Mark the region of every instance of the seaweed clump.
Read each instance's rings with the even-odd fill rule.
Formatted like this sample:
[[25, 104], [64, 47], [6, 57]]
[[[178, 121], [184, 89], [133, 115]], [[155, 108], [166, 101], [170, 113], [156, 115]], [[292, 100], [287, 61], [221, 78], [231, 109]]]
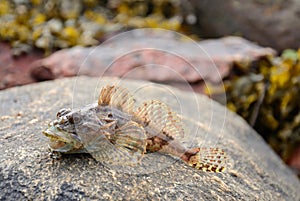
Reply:
[[284, 161], [288, 162], [292, 154], [300, 144], [300, 48], [298, 51], [290, 50], [285, 50], [280, 57], [272, 58], [273, 57], [263, 58], [249, 66], [245, 66], [237, 64], [229, 78], [225, 82], [225, 87], [227, 98], [227, 107], [240, 115], [254, 127], [281, 157]]
[[180, 0], [148, 0], [144, 1], [136, 0], [108, 0], [104, 1], [92, 0], [65, 1], [57, 0], [0, 0], [0, 39], [3, 41], [9, 41], [15, 49], [15, 54], [19, 54], [27, 51], [32, 47], [37, 47], [49, 52], [56, 49], [71, 47], [77, 45], [86, 46], [90, 46], [99, 44], [99, 40], [105, 35], [132, 28], [163, 28], [178, 31], [182, 30], [183, 21], [187, 9], [183, 10], [184, 6]]

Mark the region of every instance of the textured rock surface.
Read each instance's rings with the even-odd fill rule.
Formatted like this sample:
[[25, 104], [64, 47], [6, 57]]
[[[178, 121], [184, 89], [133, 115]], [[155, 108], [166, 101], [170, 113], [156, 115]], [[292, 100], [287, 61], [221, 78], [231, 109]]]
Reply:
[[125, 200], [142, 199], [155, 200], [159, 199], [178, 200], [300, 200], [299, 181], [263, 141], [242, 119], [206, 97], [146, 82], [124, 81], [121, 84], [127, 87], [136, 94], [136, 99], [138, 103], [144, 99], [159, 99], [167, 103], [183, 115], [191, 119], [185, 118], [187, 138], [187, 142], [193, 138], [193, 143], [208, 146], [217, 146], [225, 149], [232, 161], [228, 171], [224, 173], [215, 174], [200, 172], [174, 159], [157, 154], [144, 158], [150, 160], [149, 167], [159, 164], [170, 164], [164, 168], [150, 171], [139, 174], [125, 173], [119, 170], [110, 169], [94, 160], [88, 155], [68, 155], [59, 160], [52, 160], [47, 153], [47, 142], [41, 133], [49, 121], [53, 119], [60, 108], [84, 105], [95, 101], [100, 87], [108, 83], [119, 82], [119, 80], [111, 78], [102, 79], [81, 77], [83, 78], [64, 79], [47, 82], [9, 89], [0, 92], [0, 148], [2, 152], [0, 156], [0, 200], [10, 200], [14, 199], [23, 200], [80, 200], [84, 199], [97, 200]]
[[258, 42], [261, 45], [272, 47], [280, 51], [287, 48], [292, 48], [297, 49], [300, 45], [300, 36], [298, 32], [300, 28], [300, 1], [296, 0], [255, 0], [245, 1], [227, 0], [229, 1], [216, 0], [204, 1], [192, 0], [191, 3], [198, 14], [198, 23], [196, 27], [203, 37], [218, 37], [226, 35], [238, 34], [250, 40]]

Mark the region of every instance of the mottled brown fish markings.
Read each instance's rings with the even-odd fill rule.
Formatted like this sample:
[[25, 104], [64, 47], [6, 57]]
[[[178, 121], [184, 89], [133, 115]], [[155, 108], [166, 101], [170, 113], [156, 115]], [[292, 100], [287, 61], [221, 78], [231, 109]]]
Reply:
[[179, 142], [184, 136], [183, 126], [180, 117], [165, 104], [156, 100], [147, 101], [134, 111], [134, 99], [127, 89], [117, 86], [107, 86], [101, 89], [97, 104], [89, 105], [83, 108], [75, 109], [62, 109], [57, 114], [57, 119], [50, 123], [48, 129], [43, 132], [49, 139], [49, 146], [52, 151], [64, 153], [90, 153], [97, 161], [115, 164], [136, 164], [143, 158], [144, 154], [152, 152], [158, 152], [171, 155], [181, 159], [189, 165], [197, 169], [209, 172], [224, 172], [226, 163], [226, 155], [224, 151], [218, 148], [197, 148], [187, 149]]

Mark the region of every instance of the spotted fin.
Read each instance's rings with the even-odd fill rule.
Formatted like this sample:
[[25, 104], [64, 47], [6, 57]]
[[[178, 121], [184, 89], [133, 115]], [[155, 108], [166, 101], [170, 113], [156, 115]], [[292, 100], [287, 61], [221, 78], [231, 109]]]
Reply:
[[[135, 117], [137, 118], [137, 122], [140, 122], [144, 127], [148, 127], [149, 129], [162, 134], [172, 139], [179, 139], [183, 137], [184, 133], [184, 132], [181, 120], [178, 115], [174, 112], [165, 104], [159, 101], [155, 100], [151, 100], [151, 101], [146, 102], [140, 107], [139, 107], [135, 113]], [[149, 136], [147, 137], [151, 137], [153, 136]]]
[[93, 158], [100, 162], [104, 162], [112, 164], [135, 164], [139, 162], [142, 158], [145, 152], [146, 148], [146, 138], [144, 129], [135, 122], [130, 121], [118, 129], [117, 129], [113, 135], [108, 133], [100, 135], [94, 140], [85, 146], [85, 149], [91, 154]]
[[197, 169], [207, 172], [224, 172], [226, 169], [227, 158], [226, 154], [222, 149], [216, 148], [198, 148], [198, 151], [193, 155], [188, 157], [187, 161], [186, 162], [191, 166]]
[[98, 99], [98, 105], [109, 105], [118, 109], [122, 110], [123, 112], [132, 113], [134, 103], [134, 99], [133, 97], [128, 90], [122, 87], [116, 86], [108, 86], [102, 88]]

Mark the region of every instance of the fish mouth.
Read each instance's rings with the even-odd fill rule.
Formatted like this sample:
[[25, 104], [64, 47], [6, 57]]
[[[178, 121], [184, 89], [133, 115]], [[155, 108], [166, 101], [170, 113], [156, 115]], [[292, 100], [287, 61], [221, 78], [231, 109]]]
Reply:
[[47, 129], [48, 130], [43, 131], [43, 134], [47, 137], [49, 138], [49, 148], [52, 150], [60, 152], [67, 152], [69, 151], [74, 147], [69, 139], [67, 139], [67, 134], [64, 132], [57, 129], [56, 127], [52, 126]]
[[73, 150], [81, 147], [80, 139], [75, 134], [69, 133], [60, 129], [59, 130], [56, 126], [50, 125], [48, 129], [44, 131], [43, 132], [44, 135], [49, 138], [49, 144], [48, 144], [50, 149], [55, 151], [68, 153]]
[[60, 130], [55, 127], [56, 126], [52, 126], [47, 129], [48, 130], [43, 131], [43, 134], [51, 140], [61, 141], [62, 142], [66, 142], [66, 143], [70, 141], [66, 138], [67, 136], [66, 132]]
[[73, 147], [72, 145], [61, 141], [54, 141], [50, 140], [49, 144], [49, 148], [52, 150], [59, 152], [69, 152]]

